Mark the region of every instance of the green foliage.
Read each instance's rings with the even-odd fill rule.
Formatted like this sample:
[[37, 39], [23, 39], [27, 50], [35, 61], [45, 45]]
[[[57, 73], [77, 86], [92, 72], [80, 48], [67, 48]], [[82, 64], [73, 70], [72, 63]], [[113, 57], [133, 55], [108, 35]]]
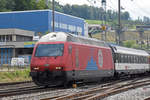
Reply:
[[[68, 5], [70, 4], [65, 5], [61, 5], [57, 2], [55, 2], [55, 10], [63, 13], [68, 14], [79, 17], [86, 19], [95, 20], [104, 20], [104, 10], [101, 8], [85, 5]], [[52, 3], [51, 1], [47, 2], [46, 1], [48, 0], [0, 0], [0, 11], [21, 11], [28, 10], [45, 9], [52, 9]], [[112, 21], [117, 19], [117, 12], [110, 10], [109, 9], [106, 13], [106, 17], [107, 21], [113, 22]], [[130, 17], [129, 13], [127, 12], [122, 13], [121, 15], [123, 19], [124, 20], [128, 20]]]
[[[33, 9], [40, 9], [38, 10], [43, 9], [47, 9], [48, 8], [45, 2], [45, 0], [40, 0], [35, 4], [35, 8]], [[36, 0], [34, 0], [34, 1], [35, 1]]]

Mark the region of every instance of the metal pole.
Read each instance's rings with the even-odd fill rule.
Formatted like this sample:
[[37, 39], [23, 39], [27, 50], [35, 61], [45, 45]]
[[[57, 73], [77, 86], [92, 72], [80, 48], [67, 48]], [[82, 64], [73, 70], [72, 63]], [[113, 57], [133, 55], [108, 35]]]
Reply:
[[149, 49], [149, 36], [147, 32], [147, 49]]
[[106, 28], [107, 30], [106, 23], [106, 0], [105, 2], [105, 20], [104, 18], [105, 24], [105, 28], [106, 26], [105, 33], [105, 43], [107, 40], [107, 35]]
[[120, 40], [121, 28], [120, 15], [120, 7], [121, 9], [120, 4], [120, 0], [118, 0], [118, 43], [120, 46]]
[[52, 26], [53, 24], [52, 28], [53, 26], [52, 30], [54, 33], [55, 29], [55, 23], [54, 21], [55, 17], [54, 12], [55, 8], [54, 10], [55, 6], [54, 8], [55, 4], [55, 2], [56, 1], [52, 0], [52, 19], [53, 23]]
[[[106, 0], [102, 0], [102, 2], [101, 0], [102, 6], [104, 10], [103, 16], [103, 20], [102, 23], [103, 27], [105, 27], [104, 31], [103, 29], [104, 36], [103, 40], [106, 41], [107, 39], [106, 35], [107, 37], [106, 32]], [[104, 20], [104, 24], [103, 22]]]

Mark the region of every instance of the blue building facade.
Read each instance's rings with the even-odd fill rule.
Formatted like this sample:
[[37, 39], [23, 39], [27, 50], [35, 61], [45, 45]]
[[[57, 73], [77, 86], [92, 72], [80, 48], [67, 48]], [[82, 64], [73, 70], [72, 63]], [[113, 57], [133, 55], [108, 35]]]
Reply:
[[[12, 28], [16, 28], [25, 30], [34, 31], [36, 36], [39, 33], [45, 34], [47, 32], [51, 32], [52, 30], [52, 11], [50, 10], [35, 10], [31, 11], [25, 11], [7, 12], [1, 12], [0, 15], [0, 29]], [[63, 14], [64, 13], [55, 12], [55, 31], [71, 32], [71, 33], [84, 36], [84, 27], [85, 23], [84, 19], [83, 19], [69, 15]]]
[[[6, 12], [0, 12], [0, 65], [7, 64], [11, 64], [11, 58], [24, 57], [25, 54], [25, 57], [30, 59], [32, 53], [29, 51], [32, 51], [33, 47], [34, 47], [35, 41], [21, 41], [13, 40], [18, 37], [20, 38], [21, 37], [23, 38], [24, 39], [18, 39], [21, 40], [25, 39], [22, 37], [24, 33], [20, 33], [21, 32], [27, 33], [26, 31], [31, 31], [34, 35], [35, 36], [41, 36], [49, 32], [52, 32], [52, 11], [50, 10], [32, 10], [30, 11], [24, 11]], [[62, 14], [64, 13], [55, 12], [55, 29], [56, 33], [58, 31], [69, 32], [73, 34], [80, 35], [84, 36], [85, 34], [84, 33], [85, 23], [84, 19], [76, 17], [70, 15]], [[20, 36], [16, 35], [16, 37], [15, 38], [12, 36], [16, 34], [14, 31], [13, 30], [13, 34], [10, 34], [10, 29], [17, 31], [15, 30], [17, 30], [20, 35]], [[25, 37], [27, 38], [27, 34]], [[3, 31], [4, 29], [5, 31], [5, 32]], [[18, 31], [21, 30], [23, 31]], [[8, 33], [7, 31], [8, 29]], [[3, 32], [3, 36], [2, 34]]]

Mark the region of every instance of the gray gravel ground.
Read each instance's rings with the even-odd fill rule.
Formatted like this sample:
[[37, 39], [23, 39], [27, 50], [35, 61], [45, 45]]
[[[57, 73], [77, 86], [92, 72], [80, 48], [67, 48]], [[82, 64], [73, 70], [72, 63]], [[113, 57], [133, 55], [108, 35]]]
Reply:
[[104, 100], [143, 100], [148, 97], [150, 97], [150, 84], [149, 86], [145, 86], [140, 88], [134, 89], [121, 93], [114, 95], [111, 96], [103, 99]]

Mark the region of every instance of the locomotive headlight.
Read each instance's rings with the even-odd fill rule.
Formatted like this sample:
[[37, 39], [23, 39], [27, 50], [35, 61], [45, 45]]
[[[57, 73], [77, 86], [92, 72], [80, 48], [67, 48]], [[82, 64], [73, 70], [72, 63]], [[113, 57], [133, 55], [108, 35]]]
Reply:
[[56, 67], [57, 70], [61, 70], [63, 68], [61, 67]]
[[39, 67], [35, 67], [32, 69], [36, 70], [39, 70]]

